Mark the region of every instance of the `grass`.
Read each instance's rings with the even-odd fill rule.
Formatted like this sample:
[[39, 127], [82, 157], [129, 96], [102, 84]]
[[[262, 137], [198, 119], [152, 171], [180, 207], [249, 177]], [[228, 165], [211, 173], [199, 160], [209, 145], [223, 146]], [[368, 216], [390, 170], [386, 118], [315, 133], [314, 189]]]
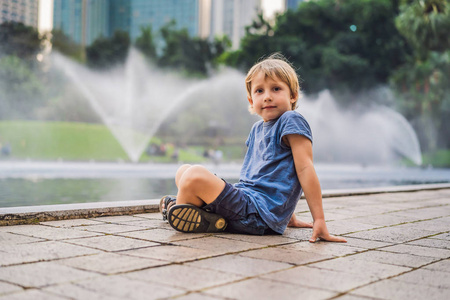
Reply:
[[450, 149], [442, 149], [429, 153], [425, 153], [423, 156], [423, 165], [431, 165], [435, 167], [450, 167]]
[[[8, 142], [11, 146], [11, 158], [16, 159], [51, 160], [55, 160], [60, 159], [72, 161], [87, 161], [91, 160], [102, 161], [106, 161], [129, 160], [125, 152], [106, 126], [97, 124], [59, 122], [18, 121], [0, 121], [0, 142], [3, 146]], [[198, 153], [192, 149], [180, 149], [179, 154], [179, 160], [187, 162], [200, 162], [205, 159]], [[169, 145], [166, 156], [148, 156], [144, 153], [139, 161], [171, 162], [171, 155], [175, 149]], [[158, 139], [154, 139], [153, 142], [161, 143]]]

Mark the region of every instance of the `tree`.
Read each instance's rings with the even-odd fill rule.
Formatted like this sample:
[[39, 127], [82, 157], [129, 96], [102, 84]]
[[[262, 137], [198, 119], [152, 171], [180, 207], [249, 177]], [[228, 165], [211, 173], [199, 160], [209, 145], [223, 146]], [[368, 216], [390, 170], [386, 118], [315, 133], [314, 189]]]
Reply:
[[52, 49], [57, 51], [64, 55], [72, 58], [78, 61], [83, 62], [85, 59], [85, 53], [83, 47], [74, 41], [62, 31], [56, 29], [52, 31], [50, 40], [52, 45]]
[[157, 56], [156, 49], [154, 42], [152, 31], [152, 27], [150, 25], [146, 27], [141, 27], [141, 35], [136, 39], [135, 44], [136, 48], [140, 50], [148, 59], [152, 60], [156, 60]]
[[38, 77], [34, 74], [26, 62], [22, 59], [13, 55], [0, 57], [0, 119], [34, 118], [35, 109], [41, 105], [43, 101], [44, 88]]
[[[297, 10], [289, 10], [284, 14], [277, 17], [276, 24], [273, 28], [268, 24], [264, 24], [261, 17], [251, 25], [241, 43], [241, 49], [233, 53], [225, 53], [225, 61], [246, 71], [256, 61], [262, 57], [274, 52], [282, 52], [295, 66], [300, 67], [298, 71], [303, 79], [302, 88], [305, 93], [316, 93], [326, 88], [331, 90], [334, 95], [342, 94], [353, 95], [387, 82], [392, 70], [404, 62], [409, 52], [404, 39], [398, 32], [394, 23], [397, 8], [388, 0], [349, 0], [345, 1], [325, 0], [302, 2]], [[347, 101], [361, 101], [360, 97], [341, 97]]]
[[40, 37], [36, 29], [32, 27], [24, 25], [23, 23], [9, 22], [0, 23], [0, 57], [3, 55], [14, 55], [31, 63], [36, 60], [36, 55], [41, 51], [42, 47], [43, 38]]
[[450, 89], [448, 85], [450, 78], [450, 4], [444, 0], [429, 0], [421, 1], [413, 0], [401, 7], [400, 13], [396, 19], [396, 26], [414, 50], [413, 54], [408, 61], [395, 71], [391, 78], [392, 84], [398, 95], [400, 108], [407, 117], [412, 121], [417, 132], [423, 149], [433, 151], [441, 147], [450, 148]]
[[104, 69], [109, 68], [117, 64], [123, 63], [127, 57], [128, 51], [130, 44], [130, 38], [127, 32], [117, 30], [111, 38], [107, 38], [101, 37], [95, 40], [92, 45], [88, 46], [86, 49], [86, 53], [87, 61], [88, 65], [95, 68]]

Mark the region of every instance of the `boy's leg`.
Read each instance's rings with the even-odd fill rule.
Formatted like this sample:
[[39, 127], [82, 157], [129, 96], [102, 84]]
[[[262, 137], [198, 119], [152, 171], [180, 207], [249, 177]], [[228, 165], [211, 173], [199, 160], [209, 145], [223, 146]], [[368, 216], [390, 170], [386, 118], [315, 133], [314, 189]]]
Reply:
[[184, 165], [179, 168], [176, 177], [176, 182], [178, 189], [176, 204], [191, 204], [199, 207], [212, 202], [221, 194], [225, 186], [225, 182], [212, 173], [204, 167], [199, 165]]

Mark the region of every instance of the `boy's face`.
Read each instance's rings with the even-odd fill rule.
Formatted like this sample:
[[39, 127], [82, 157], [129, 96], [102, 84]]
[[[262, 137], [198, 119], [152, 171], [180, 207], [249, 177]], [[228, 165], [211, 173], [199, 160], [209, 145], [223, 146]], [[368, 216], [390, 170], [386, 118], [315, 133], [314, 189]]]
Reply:
[[252, 106], [255, 113], [262, 117], [265, 122], [276, 119], [282, 115], [286, 111], [292, 110], [292, 104], [296, 100], [291, 95], [289, 87], [286, 83], [278, 79], [274, 80], [269, 77], [266, 77], [264, 73], [260, 72], [253, 79], [251, 83], [251, 97], [248, 97], [248, 101]]

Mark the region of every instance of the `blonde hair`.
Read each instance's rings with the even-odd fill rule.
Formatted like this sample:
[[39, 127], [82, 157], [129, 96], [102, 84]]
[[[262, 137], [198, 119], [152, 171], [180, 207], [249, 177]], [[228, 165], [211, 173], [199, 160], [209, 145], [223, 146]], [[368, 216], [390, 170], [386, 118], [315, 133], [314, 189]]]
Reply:
[[[275, 53], [257, 63], [249, 70], [245, 79], [246, 86], [248, 97], [252, 98], [251, 97], [251, 89], [252, 81], [255, 76], [261, 72], [265, 73], [265, 76], [270, 78], [273, 80], [280, 80], [287, 84], [290, 90], [291, 98], [295, 99], [295, 102], [292, 103], [292, 110], [296, 110], [300, 89], [298, 77], [293, 67], [281, 53]], [[249, 111], [253, 113], [252, 107], [249, 107]]]

